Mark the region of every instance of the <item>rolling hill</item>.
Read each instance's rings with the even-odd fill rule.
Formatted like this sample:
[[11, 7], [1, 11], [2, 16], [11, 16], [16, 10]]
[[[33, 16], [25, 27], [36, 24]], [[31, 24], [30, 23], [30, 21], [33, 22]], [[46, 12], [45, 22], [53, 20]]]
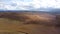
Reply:
[[[15, 34], [17, 34], [16, 32], [21, 32], [26, 34], [59, 34], [60, 32], [59, 31], [60, 31], [60, 21], [59, 20], [60, 20], [60, 18], [59, 17], [60, 15], [57, 14], [55, 15], [53, 13], [52, 14], [48, 12], [39, 12], [37, 11], [37, 12], [31, 12], [29, 11], [30, 12], [26, 11], [24, 12], [24, 11], [20, 11], [20, 12], [19, 11], [18, 12], [16, 11], [14, 12], [14, 11], [12, 11], [10, 12], [10, 11], [6, 11], [6, 12], [2, 11], [0, 12], [0, 32], [2, 32], [3, 34], [6, 34], [4, 32], [14, 32]], [[59, 26], [59, 27], [58, 27]], [[12, 33], [11, 33], [12, 34]], [[19, 34], [19, 33], [18, 34]]]

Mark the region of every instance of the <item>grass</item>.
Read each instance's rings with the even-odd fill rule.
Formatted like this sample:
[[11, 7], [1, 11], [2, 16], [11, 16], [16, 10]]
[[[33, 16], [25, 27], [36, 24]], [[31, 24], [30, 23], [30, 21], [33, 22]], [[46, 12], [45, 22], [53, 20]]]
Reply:
[[[55, 27], [56, 26], [56, 23], [60, 22], [59, 20], [60, 20], [59, 18], [59, 16], [51, 15], [51, 14], [47, 14], [47, 13], [43, 14], [42, 13], [41, 14], [37, 14], [37, 13], [29, 13], [29, 12], [26, 12], [26, 13], [24, 12], [23, 13], [15, 13], [15, 12], [5, 12], [5, 13], [2, 12], [2, 13], [0, 13], [0, 32], [25, 32], [25, 33], [29, 33], [29, 34], [56, 34], [60, 32], [57, 32], [58, 30]], [[55, 22], [56, 20], [57, 22]], [[58, 17], [56, 18], [56, 17]], [[57, 20], [56, 19], [57, 19]]]

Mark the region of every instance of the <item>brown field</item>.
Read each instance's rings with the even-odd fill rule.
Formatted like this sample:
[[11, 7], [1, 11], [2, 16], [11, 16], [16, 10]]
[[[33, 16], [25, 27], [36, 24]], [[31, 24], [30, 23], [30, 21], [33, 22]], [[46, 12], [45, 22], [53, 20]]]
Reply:
[[[60, 15], [54, 15], [46, 13], [37, 13], [25, 12], [21, 13], [11, 12], [6, 12], [2, 13], [4, 12], [0, 13], [0, 32], [15, 32], [17, 34], [16, 32], [21, 32], [23, 32], [20, 34], [25, 34], [23, 33], [28, 34], [60, 34], [59, 30], [60, 32]], [[0, 33], [3, 34], [8, 34], [6, 33]], [[14, 33], [7, 33], [9, 34], [13, 34]]]

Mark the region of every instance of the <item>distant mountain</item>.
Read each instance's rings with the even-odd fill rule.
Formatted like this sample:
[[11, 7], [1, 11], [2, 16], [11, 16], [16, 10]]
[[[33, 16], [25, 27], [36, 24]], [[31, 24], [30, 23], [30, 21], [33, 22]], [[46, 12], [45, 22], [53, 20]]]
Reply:
[[60, 14], [60, 9], [52, 9], [48, 8], [49, 9], [45, 9], [49, 11], [41, 11], [37, 10], [39, 11], [35, 10], [36, 11], [28, 10], [0, 10], [0, 12], [29, 12], [36, 13], [34, 12], [41, 13], [45, 13], [56, 14]]
[[50, 10], [50, 12], [56, 14], [60, 14], [60, 9], [52, 9], [54, 10]]

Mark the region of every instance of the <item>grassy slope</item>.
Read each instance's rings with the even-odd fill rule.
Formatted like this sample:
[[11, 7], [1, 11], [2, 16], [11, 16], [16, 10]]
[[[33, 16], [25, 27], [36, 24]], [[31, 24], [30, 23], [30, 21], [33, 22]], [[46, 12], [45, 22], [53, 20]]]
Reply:
[[[49, 17], [49, 15], [46, 14], [46, 16], [45, 16], [45, 14], [42, 15], [42, 18], [41, 15], [40, 16], [39, 15], [33, 14], [32, 16], [31, 13], [19, 13], [19, 14], [15, 14], [15, 13], [2, 13], [2, 14], [0, 13], [0, 16], [1, 18], [0, 18], [0, 32], [12, 32], [13, 31], [13, 32], [16, 31], [19, 32], [20, 31], [26, 32], [30, 34], [57, 34], [58, 33], [59, 34], [58, 30], [54, 26], [45, 26], [45, 25], [40, 25], [41, 24], [40, 22], [42, 22], [42, 24], [45, 24], [46, 23], [46, 24], [52, 22], [52, 18], [51, 17], [52, 17], [52, 15], [50, 15], [51, 17]], [[47, 18], [45, 17], [48, 16]], [[48, 21], [47, 21], [48, 18]], [[53, 19], [54, 22], [54, 19]], [[51, 23], [54, 24], [54, 23]], [[16, 16], [18, 16], [16, 17]], [[38, 21], [36, 22], [36, 21]], [[3, 15], [3, 16], [2, 15]], [[54, 16], [53, 17], [54, 17]], [[51, 18], [51, 19], [50, 18]], [[46, 20], [46, 21], [45, 21]], [[34, 23], [33, 23], [34, 22]]]
[[[37, 34], [37, 33], [40, 34], [40, 33], [43, 34], [48, 32], [51, 32], [51, 34], [53, 33], [55, 34], [54, 32], [51, 31], [54, 31], [55, 29], [54, 27], [44, 26], [44, 25], [36, 25], [36, 24], [26, 24], [26, 25], [21, 25], [16, 23], [21, 23], [21, 22], [17, 22], [17, 21], [11, 21], [9, 20], [7, 21], [7, 19], [3, 18], [2, 21], [0, 21], [0, 32], [14, 32], [15, 30], [17, 33], [18, 31], [23, 31], [23, 32], [26, 32], [31, 34]], [[45, 32], [43, 33], [43, 32]], [[1, 20], [1, 19], [0, 20]], [[48, 31], [49, 30], [49, 31]]]

